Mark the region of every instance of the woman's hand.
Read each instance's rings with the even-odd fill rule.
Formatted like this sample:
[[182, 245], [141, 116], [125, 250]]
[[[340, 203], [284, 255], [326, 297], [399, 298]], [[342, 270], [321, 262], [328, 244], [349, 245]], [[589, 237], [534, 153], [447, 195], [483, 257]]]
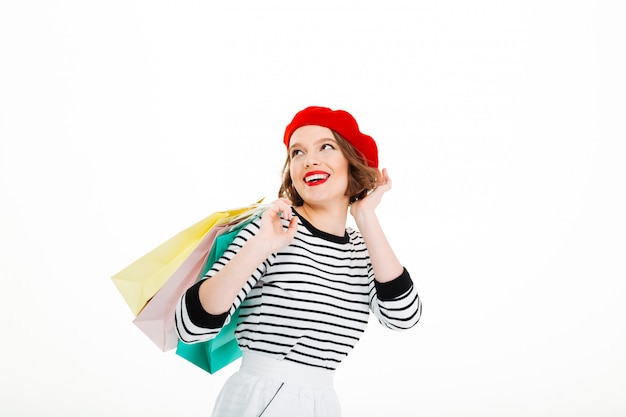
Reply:
[[[265, 211], [261, 218], [260, 229], [256, 236], [262, 240], [271, 253], [277, 252], [287, 246], [292, 242], [297, 231], [297, 218], [293, 214], [290, 200], [285, 198], [280, 198], [272, 203], [270, 208]], [[289, 225], [287, 229], [283, 228], [282, 219], [289, 220]]]
[[361, 216], [373, 213], [381, 201], [383, 194], [391, 189], [392, 183], [386, 168], [381, 171], [378, 171], [376, 188], [372, 191], [364, 198], [355, 202], [350, 205], [350, 214], [356, 219]]
[[[297, 230], [297, 218], [292, 214], [291, 203], [288, 199], [280, 199], [273, 202], [267, 210], [261, 215], [260, 229], [254, 237], [250, 238], [247, 242], [222, 269], [211, 278], [204, 280], [199, 289], [199, 295], [202, 307], [210, 314], [218, 315], [229, 311], [233, 302], [256, 268], [273, 253], [283, 248], [291, 243]], [[289, 227], [284, 229], [281, 218], [290, 220]]]

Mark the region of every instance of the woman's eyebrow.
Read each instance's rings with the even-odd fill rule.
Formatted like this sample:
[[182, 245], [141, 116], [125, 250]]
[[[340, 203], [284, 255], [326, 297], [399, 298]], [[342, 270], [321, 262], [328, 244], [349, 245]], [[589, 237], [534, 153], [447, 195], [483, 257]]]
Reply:
[[[335, 141], [335, 139], [333, 138], [328, 137], [325, 137], [318, 139], [312, 144], [316, 145], [323, 142], [330, 141]], [[301, 144], [296, 142], [295, 144], [290, 145], [290, 150], [299, 146], [303, 146]]]

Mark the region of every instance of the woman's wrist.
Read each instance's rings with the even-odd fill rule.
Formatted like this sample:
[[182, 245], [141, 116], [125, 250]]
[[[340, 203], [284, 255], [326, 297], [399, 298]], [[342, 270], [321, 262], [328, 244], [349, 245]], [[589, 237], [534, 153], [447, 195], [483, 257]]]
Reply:
[[374, 221], [378, 222], [377, 216], [374, 210], [359, 210], [352, 215], [359, 229], [366, 226]]

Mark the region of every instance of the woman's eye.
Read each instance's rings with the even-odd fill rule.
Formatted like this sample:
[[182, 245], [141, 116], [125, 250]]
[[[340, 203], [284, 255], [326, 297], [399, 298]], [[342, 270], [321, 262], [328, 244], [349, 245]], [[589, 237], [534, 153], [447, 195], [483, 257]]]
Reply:
[[328, 143], [323, 145], [322, 146], [322, 150], [331, 149], [335, 149], [333, 145]]
[[291, 156], [292, 158], [298, 155], [302, 154], [302, 151], [298, 149], [296, 149], [291, 152]]

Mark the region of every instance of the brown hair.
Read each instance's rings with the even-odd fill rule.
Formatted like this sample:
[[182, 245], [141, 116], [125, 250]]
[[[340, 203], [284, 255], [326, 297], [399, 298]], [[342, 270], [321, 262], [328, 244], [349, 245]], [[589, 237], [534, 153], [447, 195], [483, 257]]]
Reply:
[[[336, 141], [344, 155], [348, 161], [348, 186], [345, 195], [349, 195], [350, 204], [365, 197], [368, 193], [376, 187], [377, 182], [378, 170], [367, 165], [357, 151], [349, 142], [336, 132], [331, 130]], [[290, 156], [288, 155], [283, 168], [282, 175], [282, 183], [278, 193], [279, 198], [285, 197], [291, 200], [294, 206], [301, 206], [304, 202], [294, 187], [290, 174]]]

